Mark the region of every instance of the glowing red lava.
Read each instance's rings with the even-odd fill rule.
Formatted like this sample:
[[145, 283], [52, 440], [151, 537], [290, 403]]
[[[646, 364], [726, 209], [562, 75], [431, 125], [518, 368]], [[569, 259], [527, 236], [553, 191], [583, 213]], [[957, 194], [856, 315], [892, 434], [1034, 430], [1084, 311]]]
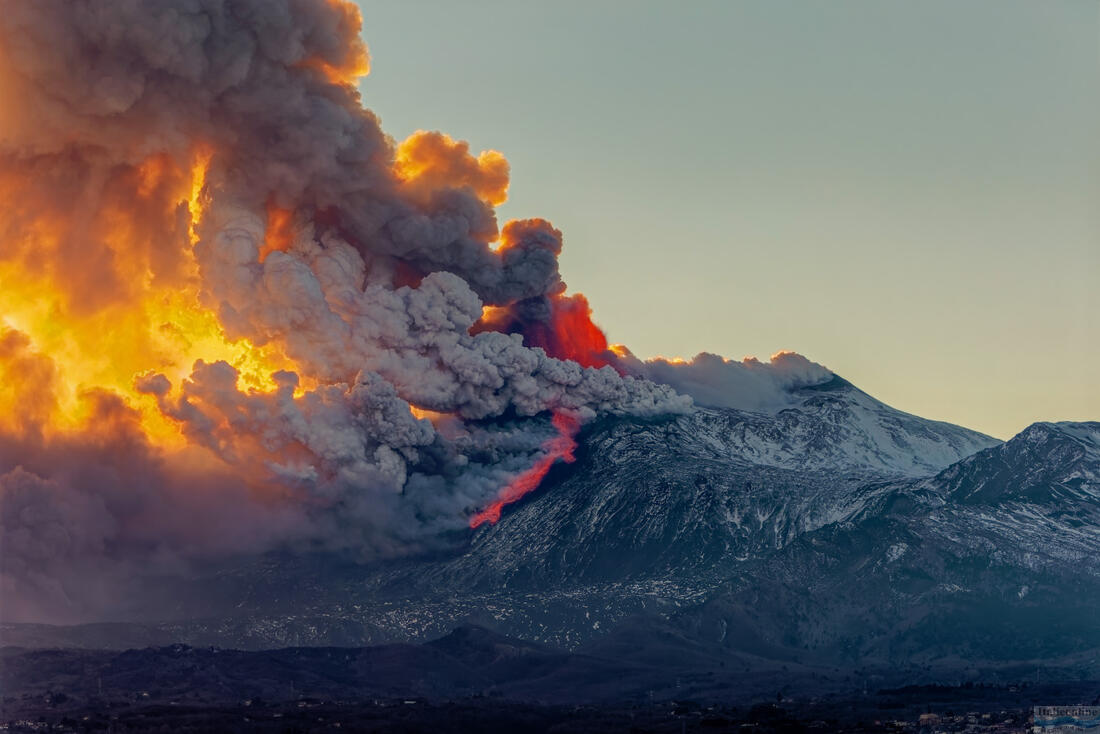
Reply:
[[572, 360], [586, 367], [602, 367], [609, 364], [615, 368], [614, 355], [610, 353], [606, 335], [592, 320], [592, 310], [585, 296], [578, 293], [573, 295], [554, 298], [552, 302], [552, 316], [549, 324], [534, 324], [525, 331], [525, 342], [532, 346], [542, 347], [549, 355], [559, 359]]
[[513, 503], [537, 488], [554, 463], [560, 459], [568, 463], [575, 461], [574, 451], [578, 444], [574, 439], [580, 427], [579, 421], [571, 415], [555, 411], [552, 420], [552, 424], [558, 432], [557, 436], [547, 440], [542, 447], [546, 454], [537, 461], [535, 465], [521, 474], [502, 490], [497, 499], [470, 519], [470, 528], [476, 528], [485, 523], [494, 524], [499, 521], [502, 509], [504, 505]]

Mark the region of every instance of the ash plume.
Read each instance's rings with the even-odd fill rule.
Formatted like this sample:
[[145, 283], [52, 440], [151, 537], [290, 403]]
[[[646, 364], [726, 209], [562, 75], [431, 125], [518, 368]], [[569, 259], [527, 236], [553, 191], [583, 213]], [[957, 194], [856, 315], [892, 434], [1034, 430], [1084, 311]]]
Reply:
[[620, 348], [620, 362], [631, 373], [672, 387], [683, 394], [691, 396], [698, 405], [754, 411], [769, 411], [789, 407], [791, 402], [790, 391], [795, 388], [822, 384], [835, 376], [829, 369], [795, 352], [781, 351], [772, 356], [767, 363], [750, 356], [738, 362], [714, 354], [703, 352], [688, 361], [657, 358], [642, 362], [625, 348]]
[[344, 0], [8, 0], [0, 17], [0, 455], [0, 592], [5, 619], [67, 621], [118, 616], [142, 576], [184, 573], [194, 563], [281, 548], [336, 551], [362, 561], [436, 549], [499, 517], [503, 506], [534, 490], [555, 461], [570, 461], [583, 423], [603, 414], [655, 418], [689, 412], [693, 397], [703, 404], [762, 409], [781, 404], [787, 388], [829, 379], [829, 371], [792, 353], [738, 363], [703, 353], [690, 362], [644, 361], [609, 346], [583, 294], [569, 292], [558, 268], [563, 234], [543, 219], [497, 222], [495, 208], [507, 199], [509, 163], [495, 150], [472, 154], [467, 144], [437, 132], [419, 132], [399, 144], [385, 134], [355, 86], [370, 65], [357, 8]]
[[568, 293], [557, 267], [563, 236], [543, 219], [498, 223], [494, 208], [507, 198], [508, 163], [494, 150], [477, 154], [442, 133], [420, 132], [398, 145], [363, 105], [355, 83], [370, 67], [356, 6], [340, 0], [11, 1], [0, 18], [0, 221], [0, 460], [0, 581], [6, 618], [70, 620], [108, 614], [130, 578], [181, 569], [199, 559], [296, 546], [339, 550], [366, 559], [430, 549], [449, 531], [467, 529], [470, 518], [561, 455], [559, 433], [601, 414], [659, 417], [689, 411], [691, 398], [626, 370], [610, 352], [583, 296]]

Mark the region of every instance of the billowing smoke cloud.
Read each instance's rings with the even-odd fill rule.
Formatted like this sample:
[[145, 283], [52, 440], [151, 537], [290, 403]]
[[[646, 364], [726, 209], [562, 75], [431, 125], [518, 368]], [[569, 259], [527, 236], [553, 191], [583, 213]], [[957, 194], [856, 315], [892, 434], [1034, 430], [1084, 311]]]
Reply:
[[325, 384], [295, 397], [296, 375], [276, 372], [274, 392], [240, 391], [236, 370], [223, 362], [198, 364], [177, 394], [170, 394], [163, 375], [146, 375], [138, 381], [183, 428], [189, 447], [167, 453], [149, 442], [139, 413], [113, 392], [88, 391], [79, 400], [87, 416], [79, 432], [50, 435], [49, 416], [33, 406], [57, 402], [55, 368], [48, 356], [34, 353], [25, 335], [9, 330], [0, 335], [5, 350], [5, 386], [14, 386], [13, 403], [35, 409], [10, 414], [20, 425], [0, 431], [0, 589], [5, 619], [69, 622], [124, 613], [129, 603], [139, 607], [149, 602], [134, 592], [137, 579], [185, 572], [193, 563], [282, 547], [339, 551], [364, 560], [442, 547], [449, 532], [467, 529], [471, 511], [493, 505], [500, 491], [544, 463], [557, 434], [548, 415], [522, 420], [475, 422], [452, 416], [433, 422], [415, 417], [390, 383], [368, 372], [350, 384]]
[[472, 154], [465, 143], [424, 131], [399, 144], [385, 135], [355, 89], [369, 62], [355, 6], [342, 0], [8, 0], [0, 17], [0, 554], [0, 589], [4, 618], [64, 621], [119, 614], [136, 577], [184, 572], [191, 564], [282, 547], [336, 550], [361, 560], [434, 549], [450, 535], [499, 518], [502, 506], [533, 490], [555, 461], [571, 459], [575, 434], [595, 415], [666, 416], [689, 411], [692, 402], [755, 409], [780, 406], [786, 388], [827, 380], [831, 373], [795, 354], [779, 354], [768, 364], [700, 355], [690, 363], [646, 362], [610, 349], [583, 294], [569, 294], [557, 267], [563, 235], [543, 219], [497, 223], [495, 209], [507, 196], [509, 164], [495, 151]]
[[498, 416], [511, 409], [526, 417], [554, 408], [572, 410], [590, 418], [596, 411], [649, 415], [681, 411], [688, 403], [666, 387], [620, 375], [613, 369], [583, 369], [575, 362], [549, 358], [543, 350], [524, 347], [522, 335], [488, 331], [468, 333], [481, 316], [483, 303], [465, 280], [449, 272], [438, 272], [427, 276], [414, 288], [365, 283], [366, 266], [358, 251], [335, 236], [319, 241], [305, 233], [284, 252], [272, 252], [261, 264], [257, 259], [263, 232], [259, 218], [244, 216], [224, 221], [215, 215], [209, 217], [214, 234], [195, 248], [210, 275], [205, 278], [209, 294], [218, 302], [221, 319], [229, 333], [263, 341], [275, 339], [287, 344], [287, 353], [309, 374], [328, 380], [346, 379], [361, 370], [375, 371], [396, 387], [400, 395], [417, 406], [436, 412], [451, 412], [474, 419]]
[[426, 549], [508, 499], [518, 485], [529, 491], [585, 421], [601, 413], [655, 417], [688, 411], [691, 399], [624, 368], [591, 318], [584, 296], [568, 294], [558, 268], [562, 234], [542, 219], [498, 223], [494, 210], [507, 196], [508, 164], [493, 150], [477, 154], [441, 133], [419, 133], [397, 145], [361, 103], [355, 82], [369, 67], [357, 9], [343, 0], [188, 0], [97, 2], [11, 0], [0, 17], [0, 518], [0, 587], [5, 617], [69, 620], [108, 612], [134, 575], [172, 572], [202, 559], [291, 545], [337, 549], [365, 559]]
[[835, 376], [830, 370], [794, 352], [782, 351], [772, 356], [769, 362], [762, 362], [754, 357], [748, 357], [739, 362], [708, 353], [701, 353], [689, 361], [658, 358], [643, 363], [626, 350], [621, 348], [620, 362], [632, 373], [669, 386], [691, 397], [700, 405], [754, 411], [770, 411], [789, 407], [792, 401], [790, 391], [795, 388], [816, 385], [826, 382]]
[[360, 250], [377, 278], [400, 266], [415, 279], [441, 269], [459, 275], [487, 305], [507, 305], [526, 298], [556, 295], [565, 290], [556, 268], [561, 235], [543, 221], [515, 223], [498, 251], [487, 246], [499, 237], [492, 205], [504, 200], [508, 168], [498, 153], [472, 157], [463, 145], [438, 134], [418, 134], [396, 150], [371, 113], [362, 107], [353, 83], [368, 65], [355, 6], [336, 0], [182, 0], [154, 3], [73, 3], [66, 0], [18, 0], [8, 5], [0, 32], [4, 45], [0, 87], [5, 99], [19, 99], [18, 105], [6, 105], [0, 137], [5, 153], [40, 178], [59, 169], [98, 186], [120, 166], [141, 164], [151, 156], [166, 155], [176, 162], [188, 161], [200, 148], [212, 151], [207, 183], [210, 198], [260, 213], [275, 207], [318, 227], [318, 235], [338, 232]]
[[[290, 503], [258, 500], [236, 473], [226, 470], [195, 449], [166, 456], [149, 444], [139, 415], [116, 394], [92, 390], [81, 395], [87, 428], [77, 433], [49, 436], [41, 409], [18, 412], [18, 430], [0, 430], [0, 608], [4, 618], [54, 622], [78, 621], [99, 610], [117, 611], [130, 599], [128, 585], [138, 575], [180, 572], [186, 561], [260, 550], [299, 536], [310, 528], [300, 506]], [[5, 395], [28, 407], [54, 398], [50, 358], [30, 352], [23, 335], [10, 331], [0, 334], [0, 341], [22, 353], [0, 365], [34, 366], [35, 380], [14, 383], [18, 390]], [[11, 391], [14, 371], [6, 371], [3, 385]]]

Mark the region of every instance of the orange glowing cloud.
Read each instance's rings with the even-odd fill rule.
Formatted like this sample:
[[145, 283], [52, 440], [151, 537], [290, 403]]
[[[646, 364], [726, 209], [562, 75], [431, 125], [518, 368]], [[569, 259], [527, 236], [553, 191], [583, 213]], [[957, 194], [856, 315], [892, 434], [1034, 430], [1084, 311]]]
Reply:
[[[88, 413], [83, 396], [93, 389], [121, 395], [138, 410], [151, 439], [169, 446], [181, 443], [178, 428], [164, 417], [154, 404], [134, 390], [135, 376], [154, 369], [181, 381], [198, 359], [224, 360], [238, 369], [249, 387], [271, 389], [269, 374], [290, 365], [274, 346], [257, 347], [246, 340], [227, 340], [215, 312], [199, 306], [200, 280], [191, 250], [195, 221], [201, 216], [204, 182], [211, 152], [197, 147], [190, 161], [182, 163], [165, 154], [155, 155], [109, 173], [93, 197], [67, 206], [52, 189], [48, 172], [16, 186], [21, 166], [0, 170], [0, 195], [12, 208], [0, 217], [0, 226], [22, 211], [17, 228], [26, 238], [9, 238], [0, 254], [0, 318], [7, 327], [0, 326], [0, 411], [25, 425], [32, 420], [38, 431], [48, 434], [86, 429]], [[284, 226], [273, 227], [273, 237], [288, 237], [289, 215]]]
[[293, 214], [291, 210], [279, 207], [269, 201], [266, 207], [266, 215], [267, 219], [264, 242], [259, 254], [260, 263], [273, 251], [285, 251], [289, 249], [293, 242], [294, 233]]
[[475, 157], [469, 152], [469, 144], [439, 132], [417, 131], [410, 136], [397, 147], [393, 170], [409, 187], [421, 191], [428, 192], [443, 188], [469, 188], [483, 201], [492, 207], [506, 202], [510, 171], [509, 164], [501, 153], [491, 150], [483, 151]]

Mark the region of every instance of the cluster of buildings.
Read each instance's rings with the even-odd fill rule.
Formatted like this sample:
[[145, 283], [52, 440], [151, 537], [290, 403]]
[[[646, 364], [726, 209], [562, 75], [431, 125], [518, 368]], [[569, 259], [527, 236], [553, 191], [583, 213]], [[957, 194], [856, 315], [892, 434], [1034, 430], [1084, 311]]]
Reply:
[[1029, 718], [1025, 712], [1015, 711], [1002, 711], [1000, 712], [983, 712], [949, 713], [942, 714], [930, 713], [923, 714], [919, 717], [917, 731], [921, 734], [973, 733], [1024, 734], [1030, 731]]

